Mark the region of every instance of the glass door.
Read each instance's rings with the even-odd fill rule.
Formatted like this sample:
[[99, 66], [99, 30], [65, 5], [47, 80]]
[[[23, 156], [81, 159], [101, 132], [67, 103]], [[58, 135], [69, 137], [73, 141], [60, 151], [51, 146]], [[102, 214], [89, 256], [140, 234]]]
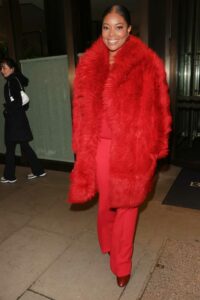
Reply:
[[190, 163], [200, 162], [200, 0], [180, 0], [178, 11], [179, 16], [178, 21], [178, 59], [177, 82], [176, 118], [175, 116], [176, 123], [175, 126], [175, 160], [181, 162], [192, 162]]

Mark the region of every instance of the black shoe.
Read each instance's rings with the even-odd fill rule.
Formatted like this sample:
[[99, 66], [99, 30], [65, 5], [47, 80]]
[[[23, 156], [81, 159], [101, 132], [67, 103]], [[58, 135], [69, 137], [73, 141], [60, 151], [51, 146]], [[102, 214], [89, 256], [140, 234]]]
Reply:
[[12, 180], [6, 179], [5, 177], [1, 177], [1, 183], [14, 183], [18, 180], [16, 178]]
[[38, 175], [34, 175], [36, 174], [31, 173], [27, 175], [27, 179], [30, 179], [28, 180], [33, 179], [38, 177], [42, 177], [46, 176], [47, 173], [45, 172], [42, 173]]

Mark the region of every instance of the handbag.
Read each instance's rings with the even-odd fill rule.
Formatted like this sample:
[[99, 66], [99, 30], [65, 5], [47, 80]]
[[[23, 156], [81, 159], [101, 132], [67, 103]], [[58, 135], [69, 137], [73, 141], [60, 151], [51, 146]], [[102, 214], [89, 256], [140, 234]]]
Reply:
[[[21, 84], [17, 77], [15, 77], [18, 82], [20, 86], [20, 90], [21, 88], [20, 92], [22, 100], [22, 106], [23, 106], [29, 103], [30, 99], [28, 95], [27, 95], [23, 89]], [[11, 102], [15, 100], [14, 99], [11, 95], [9, 85], [9, 81], [8, 83], [8, 87], [9, 95]]]
[[19, 83], [21, 90], [20, 92], [22, 100], [22, 106], [23, 106], [29, 103], [30, 100], [28, 95], [27, 95], [23, 89], [21, 84], [17, 77], [16, 78]]
[[22, 106], [23, 106], [29, 103], [30, 100], [28, 95], [22, 90], [20, 92], [22, 99]]

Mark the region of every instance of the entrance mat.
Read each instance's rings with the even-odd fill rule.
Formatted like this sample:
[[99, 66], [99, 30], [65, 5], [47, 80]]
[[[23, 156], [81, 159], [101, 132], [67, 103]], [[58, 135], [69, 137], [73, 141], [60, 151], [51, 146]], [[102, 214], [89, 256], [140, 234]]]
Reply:
[[196, 209], [200, 209], [200, 171], [193, 170], [184, 168], [179, 174], [175, 180], [169, 191], [164, 199], [162, 203], [163, 204], [178, 206], [188, 208]]
[[150, 279], [140, 299], [143, 300], [199, 300], [200, 298], [200, 240], [185, 241], [169, 240], [168, 238], [158, 261], [154, 269]]

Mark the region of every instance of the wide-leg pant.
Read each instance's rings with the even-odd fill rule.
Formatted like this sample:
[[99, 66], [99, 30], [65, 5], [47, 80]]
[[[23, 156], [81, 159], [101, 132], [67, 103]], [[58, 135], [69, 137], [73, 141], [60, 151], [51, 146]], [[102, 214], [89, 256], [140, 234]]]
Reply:
[[98, 215], [97, 222], [97, 228], [99, 241], [101, 249], [103, 253], [110, 252], [110, 266], [113, 273], [117, 276], [123, 276], [131, 274], [132, 263], [133, 247], [134, 238], [137, 219], [138, 213], [138, 208], [124, 208], [110, 209], [109, 204], [109, 164], [110, 146], [111, 140], [101, 138], [98, 145], [97, 155], [96, 159], [97, 163], [97, 181], [99, 193]]

